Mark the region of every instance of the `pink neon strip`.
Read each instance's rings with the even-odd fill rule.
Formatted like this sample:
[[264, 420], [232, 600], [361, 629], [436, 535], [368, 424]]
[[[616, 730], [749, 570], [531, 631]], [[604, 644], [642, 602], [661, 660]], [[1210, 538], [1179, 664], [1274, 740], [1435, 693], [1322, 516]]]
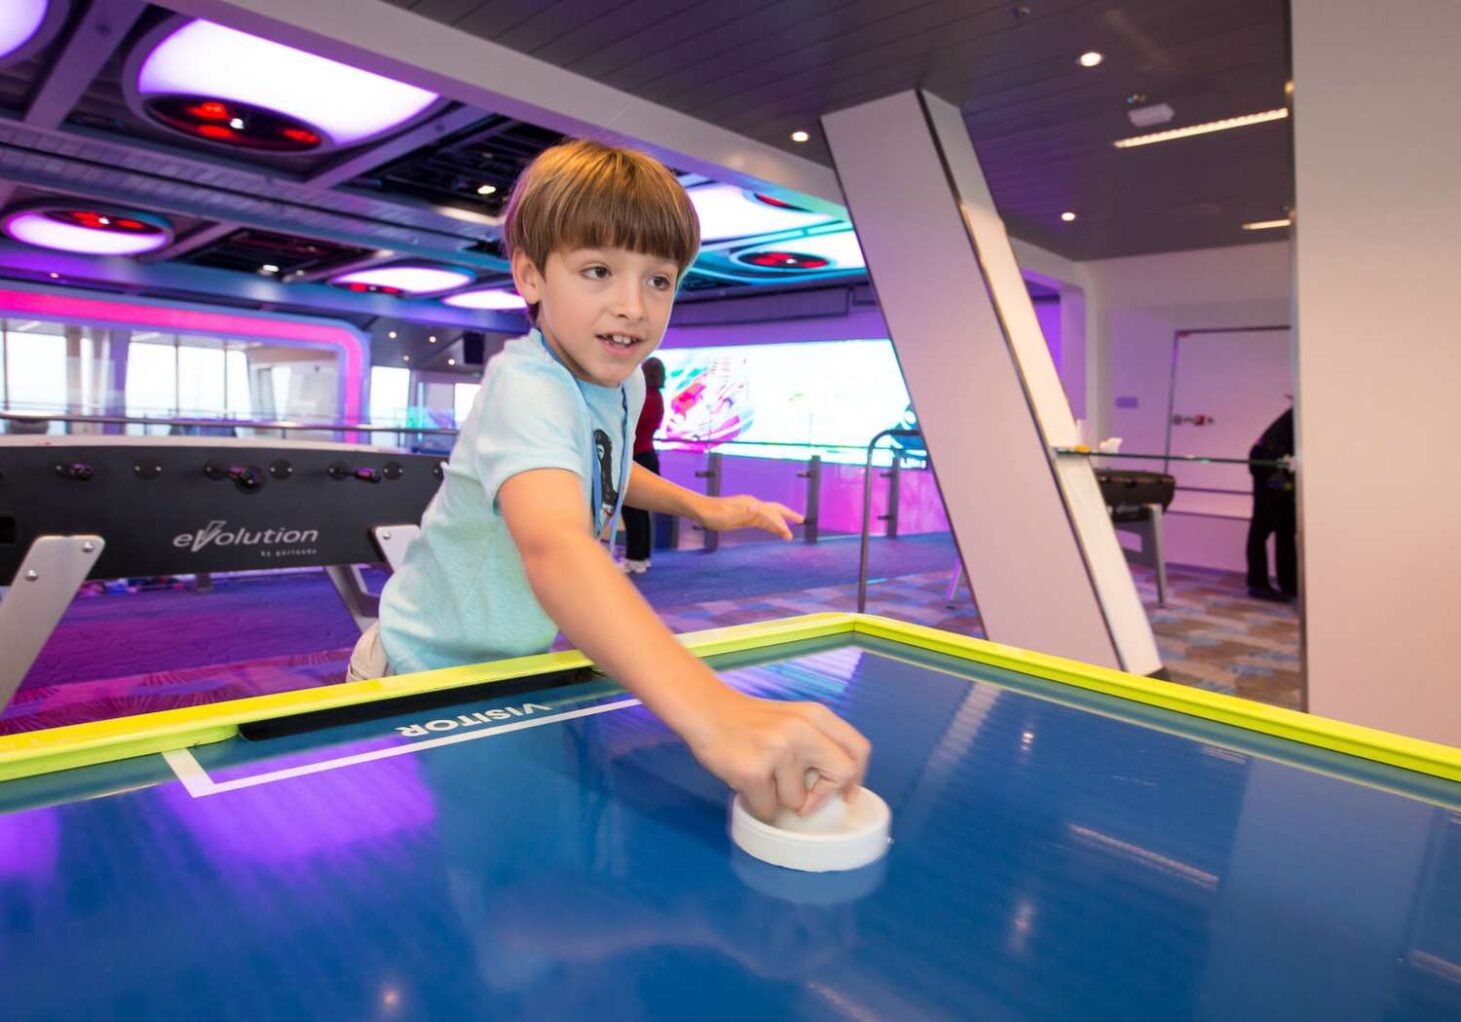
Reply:
[[335, 326], [214, 312], [22, 291], [0, 290], [0, 308], [7, 312], [24, 313], [35, 318], [108, 322], [122, 325], [151, 327], [170, 332], [205, 334], [319, 344], [340, 349], [344, 357], [345, 380], [343, 418], [354, 423], [361, 416], [360, 397], [364, 375], [364, 353], [359, 337], [350, 330]]

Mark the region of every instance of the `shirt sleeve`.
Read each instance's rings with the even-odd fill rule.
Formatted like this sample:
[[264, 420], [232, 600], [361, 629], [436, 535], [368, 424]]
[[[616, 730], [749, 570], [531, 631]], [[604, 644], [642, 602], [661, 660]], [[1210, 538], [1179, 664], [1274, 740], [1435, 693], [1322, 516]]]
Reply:
[[495, 506], [501, 486], [516, 474], [539, 469], [564, 469], [582, 477], [584, 470], [582, 447], [587, 435], [578, 396], [574, 393], [572, 381], [560, 379], [553, 366], [510, 365], [490, 378], [471, 443], [472, 465], [490, 503]]

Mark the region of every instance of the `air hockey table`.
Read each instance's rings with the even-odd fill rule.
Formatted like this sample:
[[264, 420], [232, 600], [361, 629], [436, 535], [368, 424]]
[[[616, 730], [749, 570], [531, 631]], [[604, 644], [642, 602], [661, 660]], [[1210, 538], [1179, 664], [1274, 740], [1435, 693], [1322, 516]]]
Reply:
[[727, 792], [653, 716], [573, 652], [162, 712], [0, 739], [0, 1017], [10, 1020], [71, 1019], [1246, 1019], [1407, 1020], [1461, 1018], [1461, 751], [875, 617], [823, 614], [684, 637], [731, 684], [763, 696], [824, 701], [873, 739], [868, 785], [892, 806], [892, 844], [878, 864], [842, 874], [797, 874], [747, 858], [726, 837]]

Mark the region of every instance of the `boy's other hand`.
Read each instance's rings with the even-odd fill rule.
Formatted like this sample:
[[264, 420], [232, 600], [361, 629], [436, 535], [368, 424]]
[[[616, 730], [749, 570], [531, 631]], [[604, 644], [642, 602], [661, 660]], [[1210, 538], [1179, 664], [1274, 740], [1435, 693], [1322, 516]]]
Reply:
[[716, 531], [726, 531], [745, 528], [757, 528], [787, 540], [793, 537], [788, 523], [799, 524], [804, 523], [804, 516], [780, 503], [760, 500], [749, 494], [716, 498], [705, 498], [699, 510], [698, 519], [703, 527]]
[[[726, 688], [707, 709], [703, 733], [689, 737], [691, 749], [701, 764], [736, 790], [752, 814], [767, 822], [781, 806], [808, 816], [837, 791], [849, 797], [861, 786], [872, 746], [860, 732], [819, 703], [757, 699]], [[808, 769], [821, 775], [809, 792], [806, 782]]]

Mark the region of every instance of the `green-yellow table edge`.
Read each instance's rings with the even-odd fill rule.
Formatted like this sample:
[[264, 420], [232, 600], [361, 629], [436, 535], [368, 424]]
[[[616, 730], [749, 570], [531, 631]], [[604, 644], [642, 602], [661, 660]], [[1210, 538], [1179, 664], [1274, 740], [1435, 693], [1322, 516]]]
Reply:
[[[1277, 737], [1455, 782], [1461, 782], [1461, 749], [1184, 686], [872, 615], [822, 613], [684, 634], [679, 640], [700, 658], [843, 635], [865, 635], [987, 665], [1009, 669], [1051, 681]], [[583, 654], [571, 650], [375, 680], [346, 683], [157, 712], [0, 737], [0, 782], [226, 740], [246, 723], [589, 666]]]

